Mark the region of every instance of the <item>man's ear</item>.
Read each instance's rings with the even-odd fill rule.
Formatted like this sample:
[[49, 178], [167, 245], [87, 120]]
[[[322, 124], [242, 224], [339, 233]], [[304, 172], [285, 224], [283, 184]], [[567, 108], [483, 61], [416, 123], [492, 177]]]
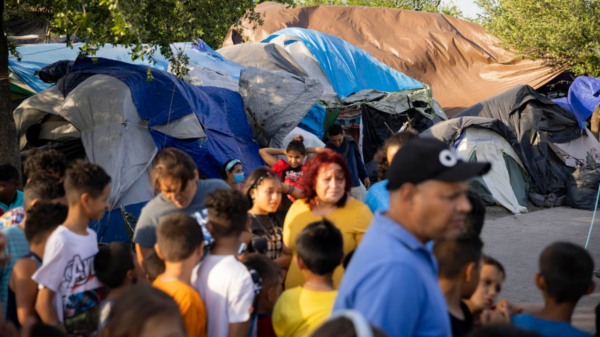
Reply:
[[466, 282], [468, 282], [472, 281], [472, 277], [473, 273], [477, 268], [478, 264], [474, 262], [470, 262], [464, 269], [464, 278]]
[[399, 191], [400, 195], [402, 201], [411, 204], [415, 196], [418, 191], [417, 186], [411, 183], [406, 183], [401, 186]]
[[164, 260], [164, 256], [163, 256], [158, 244], [157, 242], [154, 247], [154, 248], [156, 252], [158, 257], [162, 260]]
[[40, 202], [40, 199], [34, 199], [31, 201], [31, 205], [29, 206], [33, 206]]
[[536, 273], [534, 277], [535, 283], [536, 285], [540, 290], [545, 291], [547, 287], [546, 284], [546, 282], [544, 278], [540, 273]]
[[592, 284], [590, 284], [586, 293], [586, 295], [590, 295], [591, 294], [595, 291], [596, 287], [596, 283], [593, 279], [591, 283]]

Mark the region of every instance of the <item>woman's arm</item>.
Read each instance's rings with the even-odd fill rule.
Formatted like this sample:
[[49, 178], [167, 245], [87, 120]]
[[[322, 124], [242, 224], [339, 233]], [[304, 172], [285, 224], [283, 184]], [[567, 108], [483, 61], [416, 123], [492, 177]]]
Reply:
[[269, 167], [271, 167], [277, 163], [278, 159], [273, 156], [280, 155], [285, 155], [285, 150], [281, 149], [271, 148], [264, 148], [259, 150], [259, 154], [261, 157]]

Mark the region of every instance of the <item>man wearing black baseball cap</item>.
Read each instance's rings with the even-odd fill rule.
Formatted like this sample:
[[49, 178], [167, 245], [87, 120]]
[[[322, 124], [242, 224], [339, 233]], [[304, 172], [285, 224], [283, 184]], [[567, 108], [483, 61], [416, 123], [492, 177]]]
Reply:
[[427, 243], [433, 240], [454, 239], [461, 231], [471, 207], [467, 198], [468, 186], [467, 179], [487, 173], [492, 165], [488, 163], [468, 163], [460, 160], [453, 150], [441, 141], [431, 138], [419, 138], [410, 141], [397, 152], [387, 173], [390, 207], [386, 213], [378, 212], [353, 256], [339, 288], [334, 310], [355, 309], [362, 313], [373, 325], [384, 330], [388, 336], [451, 336], [450, 324], [445, 299], [438, 285], [437, 262]]

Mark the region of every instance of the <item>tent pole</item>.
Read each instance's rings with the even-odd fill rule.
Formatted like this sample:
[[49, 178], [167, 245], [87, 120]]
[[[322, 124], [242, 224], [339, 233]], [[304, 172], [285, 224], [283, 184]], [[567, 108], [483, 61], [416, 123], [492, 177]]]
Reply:
[[587, 249], [591, 235], [595, 219], [596, 213], [598, 206], [598, 202], [600, 198], [600, 187], [599, 185], [598, 192], [595, 207], [591, 224], [587, 239], [585, 247], [586, 251]]

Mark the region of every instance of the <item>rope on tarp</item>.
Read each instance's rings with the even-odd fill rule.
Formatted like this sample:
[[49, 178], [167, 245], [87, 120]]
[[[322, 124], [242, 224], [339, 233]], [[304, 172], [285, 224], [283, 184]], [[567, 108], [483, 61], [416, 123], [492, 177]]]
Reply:
[[590, 228], [585, 246], [586, 251], [587, 249], [595, 220], [597, 210], [598, 206], [598, 203], [600, 199], [600, 185], [599, 185], [597, 197], [596, 201], [593, 215], [591, 223]]

